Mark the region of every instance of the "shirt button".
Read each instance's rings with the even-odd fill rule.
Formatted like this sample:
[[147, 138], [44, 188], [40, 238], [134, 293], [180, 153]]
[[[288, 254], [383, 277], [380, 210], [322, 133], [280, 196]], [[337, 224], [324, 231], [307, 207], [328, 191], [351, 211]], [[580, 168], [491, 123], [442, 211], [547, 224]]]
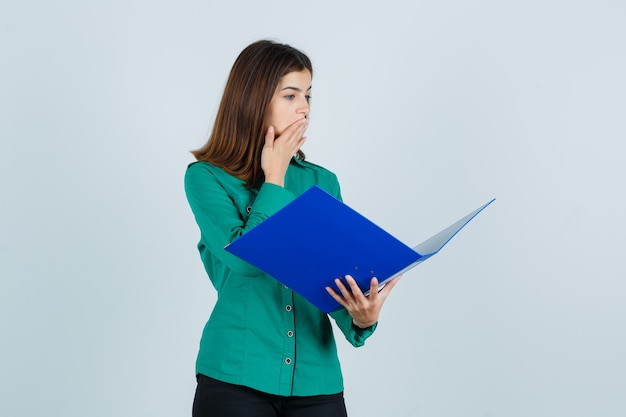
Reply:
[[287, 334], [287, 336], [291, 338], [292, 336], [293, 338], [294, 332], [292, 331], [288, 331]]
[[282, 286], [286, 289], [288, 289], [290, 288], [286, 285], [284, 285]]
[[251, 212], [252, 208], [251, 206], [247, 206], [246, 208], [246, 212], [249, 213]]
[[285, 308], [286, 311], [289, 312], [292, 310], [292, 306], [291, 305], [287, 305]]
[[284, 364], [290, 365], [292, 361], [291, 358], [286, 358], [284, 362], [286, 363]]

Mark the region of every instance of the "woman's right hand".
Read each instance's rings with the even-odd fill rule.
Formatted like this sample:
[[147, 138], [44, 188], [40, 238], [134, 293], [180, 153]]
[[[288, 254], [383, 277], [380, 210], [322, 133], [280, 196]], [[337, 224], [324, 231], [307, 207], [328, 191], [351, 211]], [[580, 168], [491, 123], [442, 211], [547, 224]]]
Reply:
[[293, 157], [304, 143], [306, 139], [303, 135], [308, 125], [308, 119], [302, 118], [293, 123], [289, 126], [276, 138], [273, 125], [269, 127], [265, 138], [265, 144], [262, 150], [261, 157], [261, 166], [265, 176], [265, 182], [272, 183], [280, 186], [284, 186], [284, 178], [290, 162]]

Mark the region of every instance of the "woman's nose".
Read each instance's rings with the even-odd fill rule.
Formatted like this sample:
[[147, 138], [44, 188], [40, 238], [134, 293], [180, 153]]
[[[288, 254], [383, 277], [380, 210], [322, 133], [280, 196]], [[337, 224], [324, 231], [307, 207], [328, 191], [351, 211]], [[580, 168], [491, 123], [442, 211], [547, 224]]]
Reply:
[[299, 106], [298, 111], [299, 114], [303, 114], [306, 118], [307, 117], [310, 111], [310, 107], [308, 102], [307, 100], [303, 100], [305, 101]]

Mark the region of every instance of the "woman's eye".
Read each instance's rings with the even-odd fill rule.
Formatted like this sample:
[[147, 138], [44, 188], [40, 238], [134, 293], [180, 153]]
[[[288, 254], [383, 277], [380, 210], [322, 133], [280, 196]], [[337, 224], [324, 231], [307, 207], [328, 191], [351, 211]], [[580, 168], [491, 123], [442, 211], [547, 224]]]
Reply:
[[305, 97], [308, 103], [309, 102], [310, 102], [312, 98], [312, 96], [310, 95], [306, 95]]
[[288, 95], [284, 97], [289, 100], [293, 100], [295, 97], [295, 95]]

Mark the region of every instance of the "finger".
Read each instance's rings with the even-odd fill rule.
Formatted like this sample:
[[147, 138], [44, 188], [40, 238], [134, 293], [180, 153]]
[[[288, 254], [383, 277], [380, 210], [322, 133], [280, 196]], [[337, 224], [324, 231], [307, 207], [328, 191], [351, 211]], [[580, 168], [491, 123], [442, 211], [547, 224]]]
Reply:
[[303, 118], [298, 119], [295, 121], [289, 126], [286, 128], [288, 129], [292, 127], [297, 128], [304, 126], [305, 129], [308, 124], [309, 120], [308, 119], [303, 117]]
[[302, 135], [304, 135], [305, 129], [298, 129], [286, 137], [285, 138], [285, 144], [292, 153], [294, 153], [303, 146], [304, 142], [306, 141], [306, 137]]
[[296, 156], [298, 151], [299, 151], [305, 142], [307, 138], [306, 137], [302, 137], [300, 141], [297, 143], [292, 152], [294, 156]]
[[344, 307], [347, 307], [348, 305], [345, 300], [344, 298], [339, 295], [330, 287], [325, 287], [326, 290], [332, 298], [336, 300], [338, 303]]
[[348, 283], [350, 287], [351, 292], [353, 296], [360, 297], [358, 296], [364, 297], [362, 290], [361, 290], [356, 281], [352, 276], [346, 274], [345, 278]]
[[403, 275], [399, 275], [386, 283], [384, 288], [381, 290], [380, 294], [386, 298], [393, 288], [395, 286], [402, 276]]
[[265, 146], [270, 148], [273, 147], [273, 143], [275, 138], [275, 133], [274, 128], [273, 126], [269, 126], [265, 136]]
[[377, 278], [375, 278], [375, 277], [371, 279], [370, 284], [370, 289], [369, 296], [370, 300], [374, 301], [378, 298], [379, 284]]
[[299, 119], [293, 123], [284, 130], [280, 136], [281, 139], [287, 142], [297, 142], [302, 138], [305, 131], [308, 126], [308, 119]]
[[350, 290], [346, 287], [340, 278], [336, 278], [335, 280], [335, 284], [345, 299], [352, 299], [352, 294]]

